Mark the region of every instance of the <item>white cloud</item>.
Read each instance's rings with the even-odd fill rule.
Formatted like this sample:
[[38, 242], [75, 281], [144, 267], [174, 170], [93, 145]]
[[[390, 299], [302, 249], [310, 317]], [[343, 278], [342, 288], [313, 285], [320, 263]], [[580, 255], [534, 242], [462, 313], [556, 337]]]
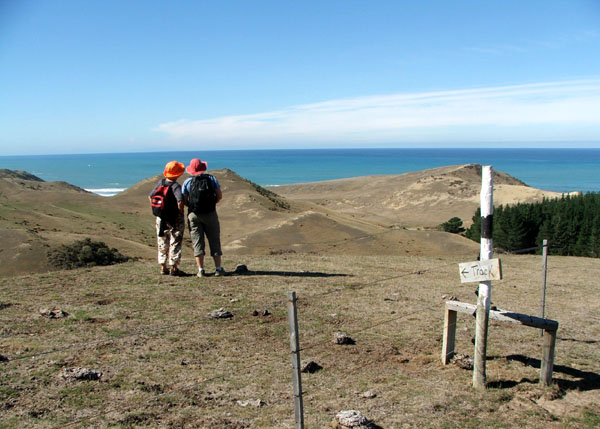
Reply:
[[520, 140], [524, 141], [553, 140], [600, 140], [600, 79], [580, 80], [473, 89], [382, 95], [334, 100], [290, 107], [281, 110], [245, 115], [219, 117], [210, 119], [190, 120], [183, 119], [160, 124], [155, 130], [166, 133], [174, 139], [184, 139], [199, 142], [221, 142], [223, 147], [232, 142], [262, 143], [275, 142], [282, 145], [299, 142], [365, 142], [396, 143], [420, 141], [487, 141]]

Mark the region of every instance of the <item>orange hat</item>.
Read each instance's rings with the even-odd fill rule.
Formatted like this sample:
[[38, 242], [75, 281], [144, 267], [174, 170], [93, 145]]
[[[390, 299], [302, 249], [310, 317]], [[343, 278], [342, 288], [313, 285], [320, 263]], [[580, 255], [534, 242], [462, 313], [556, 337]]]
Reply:
[[164, 174], [165, 178], [170, 179], [176, 179], [180, 177], [184, 172], [185, 168], [184, 164], [176, 161], [172, 161], [168, 163], [167, 163], [165, 167]]

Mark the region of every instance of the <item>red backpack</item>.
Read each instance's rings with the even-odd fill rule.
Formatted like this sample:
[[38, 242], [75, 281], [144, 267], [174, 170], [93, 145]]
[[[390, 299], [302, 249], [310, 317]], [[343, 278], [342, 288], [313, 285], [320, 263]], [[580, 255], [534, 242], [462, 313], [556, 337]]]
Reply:
[[174, 221], [177, 214], [178, 208], [176, 199], [171, 188], [174, 182], [168, 183], [163, 179], [160, 185], [156, 189], [151, 196], [151, 203], [152, 213], [156, 216], [167, 221]]

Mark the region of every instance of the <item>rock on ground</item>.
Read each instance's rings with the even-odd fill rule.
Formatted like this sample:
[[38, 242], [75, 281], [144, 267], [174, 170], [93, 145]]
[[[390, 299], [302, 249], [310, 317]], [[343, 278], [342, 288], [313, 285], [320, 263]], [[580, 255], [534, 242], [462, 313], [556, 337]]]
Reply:
[[94, 369], [75, 367], [77, 368], [63, 368], [61, 376], [63, 379], [70, 380], [99, 380], [102, 376], [102, 371], [92, 370]]
[[336, 332], [334, 335], [334, 342], [335, 344], [344, 345], [351, 345], [355, 344], [355, 341], [349, 336], [342, 332]]
[[224, 308], [220, 308], [215, 310], [214, 310], [209, 313], [210, 317], [215, 318], [232, 318], [233, 314], [228, 311]]
[[258, 407], [265, 405], [265, 404], [262, 400], [258, 399], [252, 400], [254, 399], [250, 399], [248, 400], [240, 400], [236, 401], [239, 406], [245, 407], [249, 406]]
[[369, 424], [369, 420], [359, 411], [355, 410], [344, 410], [339, 412], [336, 416], [336, 420], [338, 424], [344, 427], [352, 428], [356, 428], [365, 427]]
[[323, 369], [323, 367], [317, 363], [313, 361], [311, 361], [305, 365], [301, 370], [301, 372], [306, 373], [314, 373], [322, 369]]
[[56, 319], [68, 317], [68, 313], [61, 309], [52, 309], [52, 310], [45, 308], [43, 308], [39, 310], [40, 315], [44, 316], [42, 317], [47, 317], [51, 319]]
[[473, 370], [474, 363], [473, 362], [473, 358], [469, 357], [468, 355], [458, 354], [452, 358], [452, 363], [461, 368], [467, 370]]

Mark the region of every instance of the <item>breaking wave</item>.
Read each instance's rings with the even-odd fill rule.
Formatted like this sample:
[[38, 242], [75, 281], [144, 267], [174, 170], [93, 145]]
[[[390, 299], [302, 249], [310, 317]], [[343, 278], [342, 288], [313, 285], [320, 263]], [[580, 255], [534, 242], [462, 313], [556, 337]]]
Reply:
[[100, 188], [98, 189], [86, 189], [86, 191], [94, 193], [102, 196], [109, 197], [113, 196], [125, 190], [127, 188]]

